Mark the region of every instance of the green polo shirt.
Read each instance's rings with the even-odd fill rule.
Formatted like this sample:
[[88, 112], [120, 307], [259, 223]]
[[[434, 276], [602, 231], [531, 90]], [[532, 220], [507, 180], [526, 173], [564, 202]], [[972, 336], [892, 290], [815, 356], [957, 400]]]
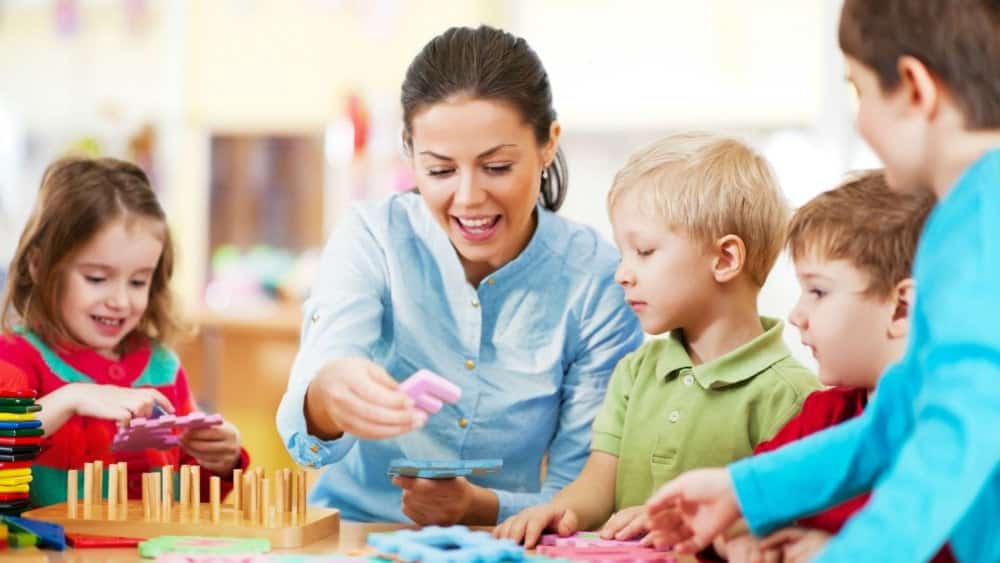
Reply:
[[798, 413], [806, 396], [819, 387], [817, 377], [792, 357], [782, 339], [783, 322], [762, 316], [763, 335], [706, 364], [693, 366], [680, 334], [675, 331], [669, 338], [650, 341], [621, 360], [612, 377], [603, 406], [594, 423], [592, 449], [618, 456], [615, 510], [642, 504], [659, 486], [687, 470], [702, 467], [720, 467], [751, 454], [757, 444], [772, 437], [788, 420]]

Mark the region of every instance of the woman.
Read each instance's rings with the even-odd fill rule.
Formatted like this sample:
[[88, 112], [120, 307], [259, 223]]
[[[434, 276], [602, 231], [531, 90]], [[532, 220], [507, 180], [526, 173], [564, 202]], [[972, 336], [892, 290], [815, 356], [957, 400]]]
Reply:
[[[405, 521], [406, 517], [419, 524], [493, 524], [549, 497], [576, 477], [588, 453], [591, 423], [601, 403], [608, 378], [618, 359], [642, 343], [641, 329], [612, 278], [618, 257], [614, 249], [593, 231], [555, 215], [565, 196], [566, 176], [547, 73], [524, 40], [494, 28], [451, 28], [427, 44], [410, 65], [402, 89], [405, 144], [412, 157], [418, 191], [356, 208], [342, 219], [325, 250], [319, 278], [306, 305], [301, 347], [276, 419], [283, 441], [297, 462], [314, 467], [329, 465], [313, 491], [310, 502], [339, 508], [347, 521]], [[386, 477], [390, 460], [402, 457], [425, 459], [503, 458], [503, 472], [482, 478], [434, 480]], [[429, 369], [462, 387], [462, 399], [426, 419], [396, 385], [418, 369]], [[538, 470], [546, 452], [549, 460], [544, 483]]]

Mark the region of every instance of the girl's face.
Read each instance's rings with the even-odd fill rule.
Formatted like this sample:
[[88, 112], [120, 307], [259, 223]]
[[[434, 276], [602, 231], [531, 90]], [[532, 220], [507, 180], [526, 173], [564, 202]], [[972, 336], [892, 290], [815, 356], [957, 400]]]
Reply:
[[543, 147], [538, 144], [531, 126], [514, 107], [505, 102], [464, 97], [454, 97], [423, 109], [412, 117], [412, 148], [417, 187], [435, 218], [445, 231], [460, 257], [468, 279], [474, 284], [517, 256], [529, 241], [535, 226], [534, 210], [539, 197], [541, 172], [555, 157], [559, 130], [559, 125], [553, 122], [549, 140]]
[[144, 218], [131, 217], [119, 219], [105, 226], [73, 255], [63, 276], [63, 292], [61, 304], [61, 319], [72, 337], [78, 342], [111, 359], [118, 359], [118, 347], [122, 340], [137, 327], [148, 306], [151, 282], [163, 250], [162, 224], [157, 221]]

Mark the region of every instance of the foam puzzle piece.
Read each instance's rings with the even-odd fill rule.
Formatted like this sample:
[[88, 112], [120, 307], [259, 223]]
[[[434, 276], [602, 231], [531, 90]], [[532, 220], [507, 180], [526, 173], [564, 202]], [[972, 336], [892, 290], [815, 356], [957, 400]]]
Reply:
[[572, 535], [564, 537], [554, 534], [543, 534], [539, 545], [554, 546], [563, 546], [584, 548], [585, 547], [641, 547], [641, 540], [613, 540], [601, 539], [599, 532], [579, 532]]
[[443, 402], [456, 403], [461, 396], [461, 389], [456, 385], [429, 370], [419, 370], [400, 384], [400, 390], [411, 398], [414, 402], [416, 407], [430, 414], [436, 413], [443, 407]]
[[209, 415], [199, 412], [195, 412], [184, 416], [164, 415], [157, 418], [138, 418], [131, 420], [127, 427], [120, 428], [114, 437], [111, 448], [114, 451], [137, 451], [147, 449], [166, 449], [176, 446], [179, 442], [179, 435], [191, 430], [219, 425], [223, 424], [223, 417], [218, 414]]
[[175, 554], [167, 554], [156, 557], [155, 563], [355, 563], [379, 561], [375, 559], [330, 555], [269, 555], [247, 554], [217, 555]]
[[658, 551], [650, 548], [634, 546], [604, 547], [581, 547], [541, 545], [535, 551], [544, 556], [580, 561], [588, 561], [594, 563], [630, 563], [635, 562], [658, 563], [677, 563], [676, 557], [670, 553]]
[[502, 468], [504, 462], [500, 459], [458, 460], [416, 460], [404, 458], [398, 458], [391, 461], [388, 472], [390, 476], [401, 476], [431, 479], [445, 479], [463, 476], [479, 476], [499, 472]]
[[222, 555], [241, 554], [239, 555], [260, 554], [270, 551], [270, 541], [263, 538], [236, 538], [214, 537], [184, 536], [162, 536], [144, 541], [139, 544], [138, 549], [140, 556], [146, 558], [151, 558], [170, 553]]
[[406, 530], [389, 533], [374, 533], [368, 535], [367, 544], [382, 554], [387, 554], [404, 561], [418, 561], [422, 563], [485, 563], [516, 562], [525, 560], [525, 551], [522, 547], [509, 540], [499, 540], [482, 531], [471, 531], [463, 526], [452, 526], [448, 527], [430, 526], [419, 530]]
[[39, 543], [42, 547], [63, 551], [66, 547], [66, 541], [64, 529], [60, 525], [42, 521], [5, 515], [1, 517], [10, 530], [23, 532], [35, 535], [39, 538]]

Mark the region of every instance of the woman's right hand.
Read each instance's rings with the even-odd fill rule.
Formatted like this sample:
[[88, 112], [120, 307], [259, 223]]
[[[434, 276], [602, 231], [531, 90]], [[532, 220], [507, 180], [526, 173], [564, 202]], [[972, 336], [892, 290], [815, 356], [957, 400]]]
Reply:
[[345, 431], [361, 439], [384, 439], [404, 434], [423, 426], [427, 418], [425, 413], [415, 408], [412, 400], [399, 390], [399, 384], [381, 367], [365, 358], [346, 358], [329, 362], [320, 370], [307, 389], [305, 409], [310, 434], [326, 439], [336, 439]]

